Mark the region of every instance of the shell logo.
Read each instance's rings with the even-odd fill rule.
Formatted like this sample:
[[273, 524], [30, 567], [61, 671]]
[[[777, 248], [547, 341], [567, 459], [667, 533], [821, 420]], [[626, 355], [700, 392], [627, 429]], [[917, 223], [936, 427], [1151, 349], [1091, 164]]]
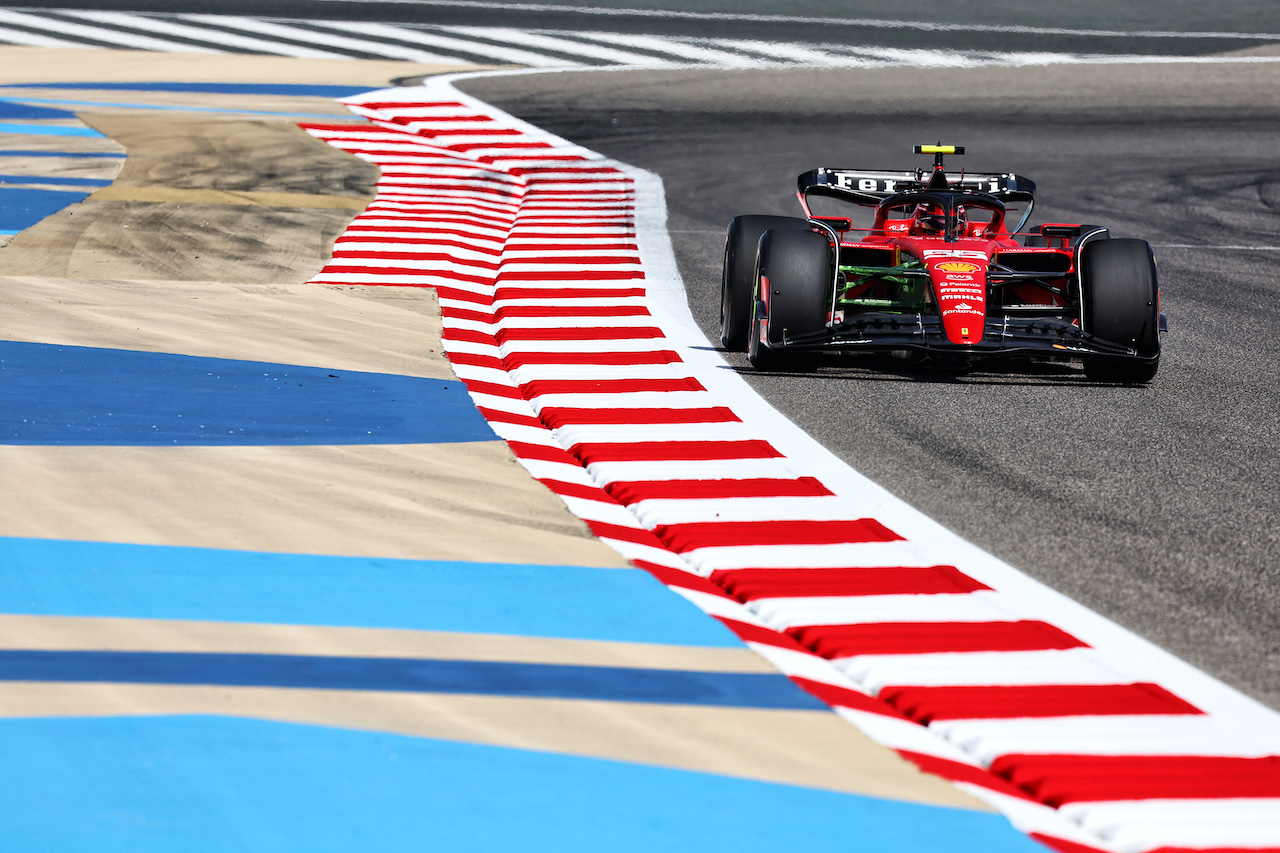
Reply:
[[935, 268], [940, 271], [946, 272], [975, 273], [981, 270], [978, 265], [964, 261], [956, 261], [945, 261], [937, 264]]

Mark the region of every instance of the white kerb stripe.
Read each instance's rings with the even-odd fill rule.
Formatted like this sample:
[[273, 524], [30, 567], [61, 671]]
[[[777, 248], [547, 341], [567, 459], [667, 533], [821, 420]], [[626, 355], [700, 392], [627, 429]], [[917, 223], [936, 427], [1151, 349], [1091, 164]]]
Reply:
[[836, 666], [867, 689], [878, 693], [886, 685], [922, 687], [968, 686], [1104, 685], [1133, 683], [1134, 679], [1099, 663], [1089, 650], [1074, 649], [1061, 651], [955, 653], [883, 656], [862, 656], [834, 661]]
[[653, 67], [665, 67], [675, 64], [661, 58], [578, 42], [573, 40], [544, 35], [508, 28], [471, 27], [467, 26], [450, 26], [440, 28], [444, 31], [477, 38], [483, 38], [595, 59], [626, 65]]
[[446, 57], [409, 47], [328, 34], [307, 28], [294, 27], [254, 18], [197, 14], [184, 14], [182, 18], [189, 20], [246, 31], [256, 35], [271, 36], [379, 56], [428, 64], [436, 64], [455, 61]]
[[0, 43], [14, 44], [26, 46], [68, 48], [100, 49], [101, 46], [70, 41], [8, 28], [0, 27]]
[[297, 58], [313, 58], [346, 59], [345, 55], [301, 46], [259, 39], [207, 28], [195, 27], [140, 15], [111, 12], [66, 10], [61, 13], [105, 24], [147, 30], [152, 32], [248, 50]]
[[1027, 617], [1009, 608], [1009, 601], [997, 592], [981, 590], [972, 593], [933, 595], [882, 595], [860, 596], [775, 598], [754, 600], [748, 606], [769, 624], [785, 627], [797, 627], [809, 625], [842, 625], [908, 622], [976, 622], [1009, 621]]
[[68, 36], [85, 38], [141, 50], [193, 53], [224, 53], [216, 48], [196, 46], [153, 38], [141, 35], [121, 33], [113, 30], [72, 23], [64, 20], [55, 20], [8, 10], [0, 9], [0, 22]]
[[726, 68], [736, 68], [759, 67], [764, 64], [758, 59], [733, 52], [715, 49], [671, 38], [637, 35], [590, 32], [577, 34], [582, 38], [587, 38], [596, 41], [629, 46], [655, 52], [660, 52], [679, 58]]
[[377, 23], [349, 22], [314, 22], [323, 26], [336, 28], [345, 31], [357, 32], [377, 38], [391, 38], [446, 50], [454, 50], [476, 56], [489, 56], [503, 64], [513, 64], [544, 68], [578, 67], [582, 64], [565, 58], [553, 57], [504, 45], [498, 45], [441, 35], [437, 33]]
[[981, 761], [988, 763], [1003, 754], [1056, 754], [1064, 751], [1064, 745], [1071, 745], [1066, 751], [1095, 755], [1217, 755], [1244, 757], [1260, 757], [1280, 753], [1280, 736], [1270, 732], [1261, 738], [1256, 731], [1243, 730], [1210, 715], [1107, 715], [1044, 719], [1034, 718], [937, 721], [930, 725], [932, 729]]

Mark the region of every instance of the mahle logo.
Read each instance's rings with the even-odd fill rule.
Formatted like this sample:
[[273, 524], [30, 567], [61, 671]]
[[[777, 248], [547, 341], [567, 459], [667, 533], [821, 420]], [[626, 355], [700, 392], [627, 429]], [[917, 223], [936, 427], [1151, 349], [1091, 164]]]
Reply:
[[981, 269], [978, 265], [964, 261], [956, 261], [945, 261], [937, 264], [935, 268], [940, 271], [946, 272], [969, 273], [975, 273], [980, 271]]

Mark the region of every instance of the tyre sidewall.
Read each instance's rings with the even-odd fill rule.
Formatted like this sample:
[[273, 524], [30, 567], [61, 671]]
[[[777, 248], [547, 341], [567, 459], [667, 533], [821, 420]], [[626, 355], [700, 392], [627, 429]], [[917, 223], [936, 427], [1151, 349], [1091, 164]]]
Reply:
[[791, 217], [756, 215], [745, 215], [733, 218], [727, 230], [722, 277], [721, 308], [721, 342], [723, 347], [731, 351], [744, 351], [748, 344], [748, 328], [751, 321], [755, 286], [756, 257], [761, 236], [769, 229], [807, 229], [806, 220]]

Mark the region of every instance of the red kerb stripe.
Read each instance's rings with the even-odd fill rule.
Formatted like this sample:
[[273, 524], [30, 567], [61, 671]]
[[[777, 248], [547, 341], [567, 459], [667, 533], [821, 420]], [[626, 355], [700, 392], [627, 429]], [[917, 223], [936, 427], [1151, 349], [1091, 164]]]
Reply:
[[907, 594], [962, 594], [991, 588], [961, 573], [955, 566], [939, 565], [928, 567], [853, 567], [802, 569], [751, 568], [716, 571], [711, 577], [723, 585], [734, 597], [743, 602], [766, 598], [795, 597], [822, 597]]
[[493, 313], [489, 310], [473, 310], [460, 308], [452, 306], [441, 306], [441, 314], [443, 318], [474, 321], [482, 323], [492, 323], [493, 319]]
[[376, 111], [433, 108], [446, 108], [467, 109], [464, 104], [455, 101], [423, 102], [365, 102], [343, 101], [347, 106], [356, 108]]
[[535, 380], [521, 385], [528, 398], [562, 394], [586, 394], [599, 393], [603, 394], [661, 392], [706, 391], [705, 387], [692, 377], [675, 377], [671, 378], [649, 378], [598, 380], [557, 380], [553, 379]]
[[908, 622], [810, 626], [792, 630], [798, 641], [819, 655], [828, 659], [870, 654], [917, 654], [965, 652], [1055, 650], [1086, 647], [1085, 643], [1050, 624], [1041, 621], [1025, 620], [1004, 622]]
[[693, 590], [707, 594], [723, 597], [723, 591], [703, 577], [689, 572], [643, 560], [632, 560], [634, 565], [649, 572], [662, 583], [672, 586]]
[[768, 458], [778, 458], [782, 455], [764, 440], [744, 440], [740, 441], [695, 441], [607, 443], [584, 442], [572, 446], [569, 452], [579, 458], [584, 466], [605, 461], [681, 461]]
[[950, 686], [937, 687], [885, 686], [878, 695], [920, 724], [947, 719], [989, 719], [1057, 717], [1088, 715], [1196, 715], [1201, 711], [1158, 685], [1148, 683], [1087, 685]]
[[654, 365], [678, 363], [682, 359], [673, 351], [665, 351], [645, 352], [522, 352], [512, 353], [504, 357], [504, 363], [511, 369], [527, 365]]
[[[486, 136], [520, 136], [523, 132], [515, 129], [499, 128], [433, 128], [429, 126], [415, 129], [416, 134], [429, 139], [451, 136], [474, 136], [481, 132]], [[431, 120], [418, 117], [395, 117], [384, 120], [402, 125], [416, 123], [423, 124]]]
[[852, 520], [796, 520], [733, 522], [700, 522], [659, 526], [655, 531], [673, 550], [682, 553], [701, 548], [714, 547], [775, 545], [814, 545], [897, 541], [903, 539], [874, 519], [865, 518]]
[[[643, 297], [646, 292], [642, 287], [578, 288], [498, 287], [494, 294], [494, 300], [537, 299], [567, 299]], [[502, 276], [504, 280], [507, 276], [504, 272]]]
[[541, 419], [553, 429], [568, 425], [635, 424], [737, 423], [739, 419], [728, 407], [665, 409], [583, 408], [547, 407], [540, 411]]
[[320, 275], [365, 275], [377, 278], [384, 278], [392, 276], [411, 276], [425, 279], [440, 278], [456, 281], [464, 281], [482, 285], [492, 283], [489, 277], [463, 274], [450, 270], [349, 265], [328, 265]]
[[650, 316], [650, 312], [645, 307], [637, 305], [595, 306], [573, 306], [505, 305], [495, 310], [495, 318], [532, 317], [552, 317], [557, 318], [572, 317]]
[[497, 383], [467, 379], [462, 381], [470, 392], [513, 399], [524, 399], [519, 389], [514, 387]]
[[851, 689], [792, 675], [791, 680], [810, 693], [829, 705], [846, 707], [901, 719], [900, 715], [876, 698]]
[[547, 478], [537, 478], [540, 482], [552, 491], [559, 495], [589, 500], [601, 501], [609, 503], [614, 503], [604, 491], [597, 487], [585, 484], [573, 483]]
[[1280, 798], [1280, 756], [1253, 758], [1217, 756], [1101, 756], [1079, 755], [1011, 755], [1000, 756], [991, 765], [992, 772], [1008, 779], [1039, 800], [1054, 807], [1073, 802], [1161, 799]]
[[630, 280], [645, 279], [644, 271], [636, 270], [573, 270], [527, 271], [519, 272], [504, 268], [498, 273], [501, 281], [545, 281], [549, 280], [560, 281]]
[[1022, 799], [1031, 799], [1025, 792], [1010, 784], [1005, 780], [980, 767], [927, 754], [904, 750], [896, 750], [901, 756], [915, 764], [922, 770], [953, 781], [969, 783]]
[[543, 142], [527, 142], [481, 142], [443, 146], [449, 150], [460, 152], [464, 152], [479, 149], [501, 149], [505, 150], [516, 149], [549, 149], [553, 147], [551, 144]]
[[584, 256], [573, 254], [556, 256], [556, 254], [548, 249], [545, 255], [538, 257], [507, 257], [502, 263], [505, 278], [510, 267], [521, 265], [544, 264], [569, 264], [594, 265], [639, 264], [639, 258], [633, 256], [611, 255]]
[[573, 465], [577, 466], [577, 460], [558, 447], [533, 443], [514, 441], [507, 441], [514, 455], [523, 459], [531, 459]]
[[656, 339], [664, 337], [662, 330], [655, 327], [641, 326], [615, 326], [611, 327], [569, 327], [547, 328], [501, 328], [496, 334], [498, 342], [515, 341], [584, 340], [633, 340]]
[[488, 344], [496, 346], [497, 342], [493, 334], [489, 332], [472, 329], [451, 327], [444, 327], [441, 334], [442, 340]]
[[[449, 299], [481, 305], [491, 305], [491, 297], [487, 294], [461, 288], [445, 285], [436, 287], [438, 297], [442, 299]], [[485, 322], [492, 322], [492, 313], [484, 313]]]
[[745, 642], [753, 642], [804, 653], [808, 653], [796, 644], [794, 640], [785, 634], [763, 626], [724, 617], [715, 617]]
[[662, 545], [649, 530], [590, 520], [585, 520], [588, 527], [597, 537], [614, 539], [661, 549]]
[[679, 480], [613, 482], [604, 488], [623, 504], [633, 504], [642, 500], [663, 499], [714, 499], [760, 497], [814, 497], [832, 495], [816, 478], [803, 477], [794, 479], [757, 478], [747, 479]]
[[451, 352], [447, 354], [450, 362], [454, 364], [490, 368], [500, 370], [505, 369], [500, 359], [494, 356], [463, 352]]

